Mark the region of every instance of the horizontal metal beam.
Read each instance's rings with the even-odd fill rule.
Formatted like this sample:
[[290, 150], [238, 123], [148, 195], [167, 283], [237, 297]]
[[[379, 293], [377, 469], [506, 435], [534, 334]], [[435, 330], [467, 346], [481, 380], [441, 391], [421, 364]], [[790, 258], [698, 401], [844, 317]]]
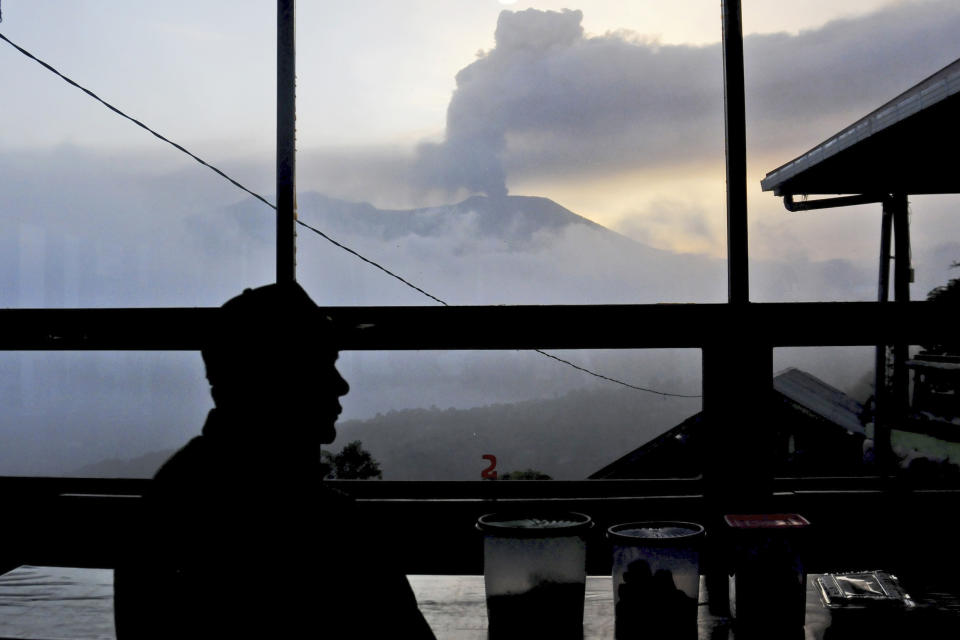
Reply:
[[[475, 501], [533, 499], [553, 500], [564, 499], [644, 497], [688, 497], [702, 494], [704, 487], [702, 478], [640, 478], [642, 479], [547, 481], [449, 481], [325, 480], [329, 485], [359, 500], [450, 500]], [[121, 507], [126, 500], [141, 498], [153, 482], [149, 479], [133, 478], [91, 478], [27, 476], [0, 476], [0, 497], [6, 500], [22, 500], [28, 503], [69, 498], [108, 500]], [[774, 479], [774, 493], [851, 492], [882, 491], [891, 489], [890, 480], [879, 476], [844, 476], [840, 477], [783, 477]], [[941, 484], [931, 484], [929, 488], [960, 490], [960, 484], [944, 479]]]
[[[839, 303], [752, 303], [747, 305], [703, 304], [525, 306], [417, 307], [331, 307], [320, 310], [344, 331], [341, 343], [343, 350], [481, 350], [500, 349], [703, 348], [735, 342], [773, 346], [815, 346], [870, 345], [898, 342], [918, 344], [953, 338], [957, 308], [926, 302], [843, 302]], [[0, 309], [0, 350], [199, 350], [204, 335], [218, 325], [219, 308], [126, 308], [120, 309]], [[298, 329], [306, 334], [312, 328], [306, 324]]]
[[[637, 518], [702, 521], [706, 514], [702, 495], [656, 495], [666, 484], [675, 483], [682, 489], [691, 481], [643, 481], [523, 482], [473, 482], [489, 499], [455, 497], [465, 487], [460, 483], [430, 483], [450, 492], [445, 498], [398, 500], [392, 495], [408, 493], [403, 484], [368, 480], [363, 491], [357, 483], [336, 486], [356, 493], [358, 511], [374, 522], [416, 522], [417, 526], [396, 528], [394, 544], [405, 552], [398, 559], [406, 573], [455, 574], [481, 573], [482, 541], [473, 526], [479, 515], [504, 508], [506, 501], [517, 507], [537, 508], [547, 505], [558, 510], [575, 510], [589, 514], [598, 523], [591, 534], [589, 564], [595, 572], [609, 571], [609, 550], [602, 537], [607, 526]], [[918, 520], [952, 509], [960, 494], [955, 488], [932, 491], [885, 491], [878, 479], [827, 479], [812, 491], [802, 490], [809, 480], [783, 480], [764, 507], [771, 512], [799, 512], [816, 524], [816, 532], [808, 551], [812, 566], [836, 566], [843, 563], [897, 566], [897, 560], [923, 564], [917, 555], [927, 553], [924, 562], [942, 562], [955, 537], [949, 526], [932, 531], [914, 526]], [[126, 497], [131, 489], [145, 487], [147, 482], [113, 481], [78, 483], [77, 479], [0, 479], [0, 492], [10, 513], [18, 513], [18, 525], [7, 532], [8, 563], [112, 568], [123, 554], [150, 548], [162, 542], [151, 539], [152, 532], [142, 526], [143, 502]], [[901, 516], [885, 523], [884, 536], [863, 538], [842, 535], [865, 522], [875, 522], [892, 512]], [[78, 495], [78, 489], [91, 490], [97, 483], [105, 495]], [[49, 493], [58, 483], [63, 493]], [[70, 528], [80, 520], [86, 526]]]

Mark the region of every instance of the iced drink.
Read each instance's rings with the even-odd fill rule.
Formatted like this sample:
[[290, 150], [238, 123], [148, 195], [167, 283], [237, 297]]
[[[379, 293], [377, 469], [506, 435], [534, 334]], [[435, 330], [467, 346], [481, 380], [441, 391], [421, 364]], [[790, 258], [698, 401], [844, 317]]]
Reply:
[[657, 521], [620, 524], [608, 529], [608, 536], [613, 548], [613, 579], [616, 639], [623, 640], [638, 638], [697, 638], [697, 608], [699, 589], [699, 551], [704, 532], [703, 527], [694, 523]]
[[489, 638], [496, 640], [507, 638], [582, 638], [585, 579], [586, 545], [583, 537], [592, 525], [591, 519], [584, 514], [564, 513], [520, 518], [502, 514], [492, 514], [481, 517], [477, 525], [484, 534], [484, 573], [487, 605]]
[[800, 514], [753, 514], [749, 515], [726, 515], [725, 519], [732, 542], [733, 560], [729, 575], [730, 614], [735, 618], [738, 628], [757, 627], [768, 629], [774, 624], [785, 627], [803, 628], [806, 603], [806, 577], [802, 551], [804, 535], [811, 524]]

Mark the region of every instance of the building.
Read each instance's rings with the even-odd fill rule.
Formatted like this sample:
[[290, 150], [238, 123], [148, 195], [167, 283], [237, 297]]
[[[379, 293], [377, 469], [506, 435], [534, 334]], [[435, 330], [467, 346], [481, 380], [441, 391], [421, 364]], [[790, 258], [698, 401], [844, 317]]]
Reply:
[[[863, 406], [848, 395], [806, 372], [795, 368], [787, 368], [773, 378], [774, 395], [769, 422], [774, 444], [773, 462], [775, 474], [783, 476], [800, 475], [837, 476], [863, 473], [866, 432], [861, 421]], [[706, 432], [711, 426], [701, 411], [654, 439], [591, 475], [590, 479], [611, 479], [695, 477], [702, 473], [707, 444]]]

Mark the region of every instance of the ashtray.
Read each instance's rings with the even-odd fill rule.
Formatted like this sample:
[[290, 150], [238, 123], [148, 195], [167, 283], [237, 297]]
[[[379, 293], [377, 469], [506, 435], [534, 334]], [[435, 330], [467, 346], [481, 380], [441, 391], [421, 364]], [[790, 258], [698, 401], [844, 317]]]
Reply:
[[895, 575], [885, 571], [862, 571], [845, 573], [827, 573], [818, 577], [816, 581], [820, 598], [826, 608], [833, 609], [862, 609], [895, 607], [909, 610], [917, 605], [903, 588]]

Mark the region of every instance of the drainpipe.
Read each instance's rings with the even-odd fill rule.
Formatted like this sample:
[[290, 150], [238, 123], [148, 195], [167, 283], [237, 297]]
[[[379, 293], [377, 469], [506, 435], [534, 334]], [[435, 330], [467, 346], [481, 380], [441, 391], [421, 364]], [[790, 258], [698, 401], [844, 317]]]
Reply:
[[869, 194], [836, 197], [820, 199], [811, 201], [807, 200], [796, 202], [793, 199], [793, 194], [784, 194], [783, 199], [784, 207], [791, 212], [806, 211], [827, 208], [839, 207], [884, 202], [885, 195]]

